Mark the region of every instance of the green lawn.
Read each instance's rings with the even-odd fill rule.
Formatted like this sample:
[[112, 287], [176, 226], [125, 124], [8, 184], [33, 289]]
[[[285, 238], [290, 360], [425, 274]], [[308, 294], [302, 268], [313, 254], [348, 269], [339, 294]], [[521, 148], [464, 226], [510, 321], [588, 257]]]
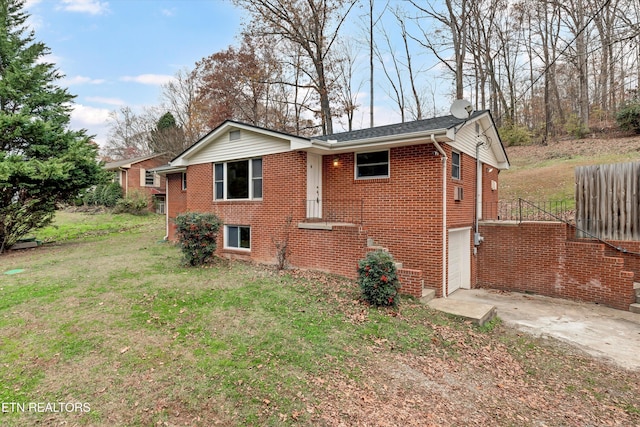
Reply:
[[[482, 330], [430, 310], [405, 297], [397, 311], [372, 309], [360, 302], [356, 283], [338, 277], [299, 271], [278, 272], [268, 267], [219, 260], [203, 268], [183, 268], [178, 248], [161, 240], [164, 234], [163, 216], [93, 215], [60, 212], [54, 226], [34, 233], [39, 239], [53, 242], [32, 250], [9, 252], [0, 257], [0, 426], [61, 425], [149, 426], [154, 425], [396, 425], [414, 422], [418, 425], [525, 425], [518, 420], [538, 418], [548, 425], [565, 425], [567, 412], [577, 411], [586, 423], [620, 419], [623, 425], [640, 424], [640, 373], [632, 374], [509, 330], [498, 323]], [[12, 269], [24, 269], [20, 274], [1, 274]], [[536, 405], [522, 403], [534, 398]]]

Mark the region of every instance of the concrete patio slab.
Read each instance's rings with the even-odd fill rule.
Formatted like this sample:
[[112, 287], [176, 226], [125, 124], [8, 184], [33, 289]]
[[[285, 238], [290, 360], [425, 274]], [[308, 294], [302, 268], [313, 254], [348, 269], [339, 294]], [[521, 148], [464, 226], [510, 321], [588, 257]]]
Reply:
[[585, 303], [536, 295], [481, 289], [471, 290], [458, 290], [447, 298], [450, 304], [463, 304], [472, 303], [494, 305], [498, 311], [498, 315], [506, 325], [537, 336], [555, 338], [578, 348], [594, 357], [604, 359], [624, 368], [640, 371], [640, 315], [626, 311], [618, 310], [591, 303]]
[[449, 298], [437, 298], [428, 302], [427, 305], [433, 309], [470, 320], [474, 323], [481, 326], [492, 319], [496, 316], [496, 308], [494, 305], [471, 301], [466, 301], [456, 300]]

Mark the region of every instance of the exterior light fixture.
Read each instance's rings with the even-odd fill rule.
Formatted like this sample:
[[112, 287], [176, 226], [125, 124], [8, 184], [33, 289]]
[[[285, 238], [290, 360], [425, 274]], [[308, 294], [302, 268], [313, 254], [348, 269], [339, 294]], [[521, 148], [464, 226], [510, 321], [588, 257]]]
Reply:
[[337, 156], [336, 155], [333, 159], [333, 166], [335, 167], [339, 166], [339, 157]]

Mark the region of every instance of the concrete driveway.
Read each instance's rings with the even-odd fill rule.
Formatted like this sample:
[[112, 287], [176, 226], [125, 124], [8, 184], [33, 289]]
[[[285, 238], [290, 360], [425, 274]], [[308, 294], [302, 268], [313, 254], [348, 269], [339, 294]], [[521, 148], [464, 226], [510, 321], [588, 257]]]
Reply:
[[608, 360], [626, 369], [640, 370], [640, 315], [589, 303], [583, 303], [534, 295], [483, 289], [465, 290], [461, 289], [450, 295], [449, 299], [495, 305], [497, 309], [497, 314], [505, 324], [536, 336], [552, 337], [575, 346], [595, 357]]

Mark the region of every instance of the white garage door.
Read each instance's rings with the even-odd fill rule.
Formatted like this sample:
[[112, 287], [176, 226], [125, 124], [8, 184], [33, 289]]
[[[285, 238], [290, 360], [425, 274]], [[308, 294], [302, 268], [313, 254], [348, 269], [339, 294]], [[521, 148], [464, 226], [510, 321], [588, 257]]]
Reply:
[[471, 228], [449, 230], [448, 269], [448, 295], [460, 288], [470, 289], [471, 272], [470, 257], [471, 250], [470, 245]]

